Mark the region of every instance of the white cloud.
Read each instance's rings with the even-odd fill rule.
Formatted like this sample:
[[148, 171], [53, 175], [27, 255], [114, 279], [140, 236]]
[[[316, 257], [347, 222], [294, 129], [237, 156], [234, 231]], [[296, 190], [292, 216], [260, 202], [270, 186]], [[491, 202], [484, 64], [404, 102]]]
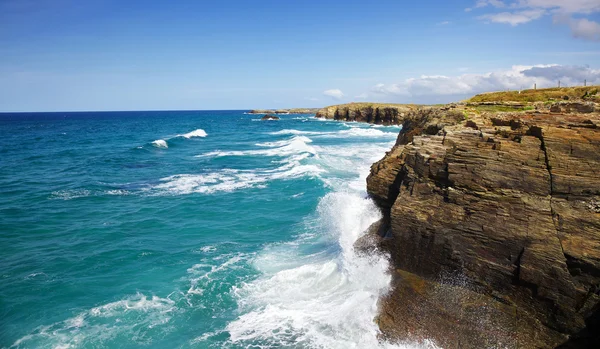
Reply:
[[542, 9], [535, 9], [533, 10], [528, 10], [513, 12], [504, 12], [479, 16], [478, 19], [487, 20], [496, 23], [502, 23], [509, 24], [513, 26], [526, 23], [539, 18], [543, 16], [547, 12]]
[[355, 98], [356, 99], [367, 99], [369, 97], [367, 93], [361, 93], [363, 94], [356, 95]]
[[523, 71], [523, 75], [532, 77], [541, 78], [554, 82], [560, 80], [572, 85], [579, 84], [584, 80], [592, 83], [596, 83], [600, 82], [600, 69], [593, 69], [588, 66], [574, 66], [552, 65], [550, 66], [535, 66], [529, 69]]
[[331, 89], [323, 92], [323, 95], [331, 97], [338, 100], [343, 98], [344, 97], [344, 93], [341, 90], [337, 89]]
[[577, 38], [580, 38], [593, 41], [600, 41], [600, 23], [583, 18], [578, 19], [570, 18], [571, 17], [561, 19], [561, 17], [555, 17], [555, 23], [566, 23], [570, 27], [572, 35]]
[[436, 24], [439, 26], [441, 26], [448, 25], [452, 22], [448, 21], [443, 21]]
[[475, 5], [474, 7], [476, 8], [480, 8], [488, 6], [490, 6], [498, 8], [502, 8], [506, 7], [506, 5], [503, 1], [497, 0], [478, 0]]
[[572, 14], [587, 14], [600, 11], [600, 2], [597, 0], [516, 0], [505, 2], [498, 0], [478, 0], [470, 10], [488, 7], [500, 8], [523, 9], [545, 9]]
[[472, 95], [483, 92], [509, 90], [517, 90], [531, 88], [536, 84], [538, 88], [556, 86], [560, 79], [562, 86], [582, 85], [585, 79], [590, 84], [600, 84], [600, 69], [594, 69], [584, 66], [542, 65], [535, 66], [513, 66], [511, 69], [481, 74], [463, 74], [458, 76], [424, 75], [418, 78], [412, 78], [396, 84], [378, 84], [372, 87], [371, 91], [377, 94], [390, 96], [413, 97], [427, 97], [461, 95]]
[[515, 7], [520, 7], [553, 9], [561, 12], [573, 14], [587, 14], [600, 11], [600, 2], [597, 0], [521, 0], [511, 5]]
[[[493, 12], [486, 13], [477, 17], [478, 19], [490, 22], [508, 24], [514, 26], [527, 23], [550, 14], [554, 16], [554, 23], [566, 24], [570, 27], [573, 37], [588, 40], [600, 41], [600, 23], [586, 18], [581, 18], [583, 16], [595, 14], [600, 12], [600, 0], [514, 0], [509, 2], [505, 2], [498, 0], [477, 0], [473, 7], [465, 9], [468, 12], [478, 9], [491, 8]], [[501, 12], [495, 12], [494, 9], [505, 9]], [[579, 18], [574, 18], [576, 14]]]

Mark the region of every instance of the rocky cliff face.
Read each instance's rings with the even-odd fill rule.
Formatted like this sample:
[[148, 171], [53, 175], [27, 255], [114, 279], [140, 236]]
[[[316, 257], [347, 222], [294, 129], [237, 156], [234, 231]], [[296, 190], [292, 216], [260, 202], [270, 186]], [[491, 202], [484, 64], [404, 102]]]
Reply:
[[393, 149], [381, 160], [373, 165], [367, 183], [368, 191], [382, 209], [384, 217], [358, 245], [374, 244], [390, 254], [394, 273], [394, 289], [381, 300], [378, 323], [386, 339], [432, 339], [445, 348], [484, 348], [491, 347], [528, 348], [579, 347], [597, 344], [600, 313], [600, 115], [591, 108], [565, 104], [552, 110], [499, 113], [477, 111], [464, 106], [456, 108], [422, 108], [386, 114], [338, 109], [324, 112], [329, 118], [373, 122], [374, 115], [380, 115], [378, 120], [402, 122], [403, 128]]
[[316, 117], [344, 121], [355, 121], [386, 125], [397, 124], [401, 124], [409, 113], [417, 109], [415, 105], [403, 105], [368, 103], [350, 103], [352, 104], [337, 105], [324, 108], [317, 112]]

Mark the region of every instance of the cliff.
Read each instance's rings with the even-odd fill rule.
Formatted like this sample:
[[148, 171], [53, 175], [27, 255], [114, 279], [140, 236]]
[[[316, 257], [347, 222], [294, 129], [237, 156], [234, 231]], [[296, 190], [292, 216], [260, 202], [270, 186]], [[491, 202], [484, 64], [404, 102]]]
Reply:
[[414, 105], [392, 104], [372, 103], [352, 103], [348, 104], [336, 105], [323, 108], [316, 113], [316, 117], [344, 121], [355, 121], [386, 125], [395, 124], [400, 124], [410, 112], [418, 108]]
[[[395, 146], [378, 162], [373, 165], [367, 183], [368, 192], [381, 208], [385, 218], [372, 226], [368, 234], [357, 242], [357, 247], [370, 249], [374, 246], [390, 254], [393, 271], [393, 290], [380, 301], [379, 326], [386, 340], [431, 339], [445, 348], [482, 348], [495, 347], [518, 348], [590, 347], [599, 344], [600, 314], [600, 118], [598, 106], [591, 102], [559, 102], [517, 105], [503, 102], [510, 112], [489, 111], [489, 105], [471, 104], [439, 108], [413, 108], [397, 119], [403, 126]], [[359, 114], [341, 113], [338, 106], [332, 114], [345, 118]], [[370, 121], [360, 110], [360, 119]]]

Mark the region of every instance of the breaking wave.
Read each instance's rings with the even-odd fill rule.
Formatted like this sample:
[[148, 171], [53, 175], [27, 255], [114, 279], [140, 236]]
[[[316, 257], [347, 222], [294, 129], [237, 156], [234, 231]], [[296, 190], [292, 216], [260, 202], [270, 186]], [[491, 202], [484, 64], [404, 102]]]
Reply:
[[153, 190], [179, 195], [195, 193], [209, 194], [217, 192], [230, 192], [241, 189], [250, 188], [264, 188], [271, 180], [277, 180], [292, 179], [302, 177], [316, 177], [325, 171], [319, 167], [314, 165], [299, 165], [287, 164], [278, 168], [271, 170], [246, 170], [226, 169], [221, 171], [204, 174], [180, 174], [167, 177], [160, 179], [161, 183], [152, 187]]
[[[381, 213], [371, 199], [367, 198], [364, 188], [364, 181], [372, 158], [380, 157], [387, 147], [382, 144], [362, 146], [319, 148], [321, 166], [338, 170], [325, 173], [324, 179], [329, 180], [333, 191], [321, 199], [314, 217], [306, 221], [304, 234], [300, 234], [297, 240], [289, 243], [268, 246], [252, 261], [255, 268], [262, 273], [260, 278], [233, 288], [232, 292], [242, 314], [226, 326], [232, 345], [246, 347], [361, 348], [434, 348], [434, 344], [392, 344], [379, 341], [379, 328], [373, 320], [377, 314], [377, 300], [388, 291], [390, 280], [387, 257], [383, 255], [366, 256], [355, 253], [354, 243], [372, 223], [381, 218]], [[355, 148], [344, 156], [346, 161], [334, 162], [349, 148]], [[313, 246], [322, 246], [316, 252]], [[353, 174], [352, 179], [348, 179], [347, 174]]]
[[214, 151], [197, 156], [200, 157], [213, 157], [236, 156], [288, 156], [294, 154], [308, 153], [311, 154], [316, 155], [316, 151], [308, 144], [312, 142], [310, 138], [303, 136], [296, 136], [286, 140], [275, 142], [259, 143], [257, 146], [268, 148], [268, 149], [247, 150], [237, 151]]
[[148, 345], [151, 341], [150, 330], [166, 332], [170, 331], [168, 324], [177, 311], [177, 302], [169, 298], [163, 298], [155, 296], [147, 296], [139, 293], [133, 296], [114, 302], [98, 306], [82, 312], [71, 318], [46, 326], [40, 326], [31, 333], [21, 338], [14, 343], [11, 348], [29, 347], [42, 348], [66, 348], [91, 346], [96, 347], [104, 347], [117, 344], [118, 339], [134, 342], [139, 345]]
[[168, 145], [166, 141], [161, 139], [160, 139], [152, 142], [152, 145], [158, 148], [168, 148]]
[[179, 137], [183, 137], [189, 139], [189, 138], [198, 137], [206, 137], [207, 135], [207, 133], [202, 129], [197, 129], [191, 132], [179, 135], [177, 136]]
[[[151, 142], [150, 143], [153, 147], [165, 149], [168, 148], [168, 141], [177, 138], [185, 138], [187, 139], [194, 138], [198, 137], [203, 138], [207, 136], [207, 133], [202, 129], [196, 129], [196, 130], [183, 134], [179, 134], [175, 136], [166, 139], [158, 139]], [[142, 147], [137, 147], [140, 148], [144, 148]]]
[[358, 127], [348, 125], [349, 129], [345, 129], [340, 131], [306, 131], [291, 129], [286, 129], [279, 131], [271, 133], [273, 135], [301, 135], [321, 137], [339, 138], [354, 137], [380, 137], [385, 136], [392, 137], [396, 137], [398, 133], [397, 129], [395, 129], [390, 132], [386, 132], [376, 128], [372, 128]]

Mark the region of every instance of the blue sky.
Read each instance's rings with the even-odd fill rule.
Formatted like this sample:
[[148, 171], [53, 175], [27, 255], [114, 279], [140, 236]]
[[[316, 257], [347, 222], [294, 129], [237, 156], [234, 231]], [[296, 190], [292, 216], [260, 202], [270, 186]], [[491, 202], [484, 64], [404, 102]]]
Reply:
[[579, 84], [583, 77], [592, 83], [600, 83], [600, 0], [563, 0], [367, 1], [250, 1], [166, 1], [56, 0], [0, 0], [0, 111], [143, 110], [280, 108], [285, 107], [316, 107], [351, 101], [380, 101], [430, 103], [448, 102], [487, 90], [527, 88], [535, 82], [539, 86], [552, 85], [560, 78], [567, 85]]

